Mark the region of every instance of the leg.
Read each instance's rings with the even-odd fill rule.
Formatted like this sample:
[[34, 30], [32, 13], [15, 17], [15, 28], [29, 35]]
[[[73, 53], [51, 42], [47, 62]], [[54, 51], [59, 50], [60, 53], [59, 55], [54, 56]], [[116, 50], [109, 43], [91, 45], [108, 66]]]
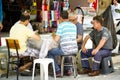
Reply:
[[90, 65], [88, 60], [90, 56], [91, 57], [92, 57], [92, 53], [91, 55], [92, 49], [88, 49], [88, 52], [87, 53], [83, 53], [81, 50], [81, 61], [82, 59], [81, 63], [82, 61], [82, 66], [83, 68], [87, 68], [90, 69]]
[[92, 68], [92, 72], [88, 73], [89, 76], [96, 76], [100, 74], [99, 67], [100, 69], [100, 63], [103, 57], [109, 56], [111, 54], [110, 50], [102, 49], [98, 51], [98, 52], [94, 57], [93, 65]]
[[92, 70], [99, 70], [100, 64], [101, 61], [103, 57], [109, 56], [111, 53], [111, 51], [110, 50], [102, 49], [100, 50], [99, 51], [94, 57], [93, 65]]
[[55, 57], [55, 56], [59, 56], [64, 54], [63, 53], [61, 49], [59, 48], [55, 48], [51, 50], [48, 52], [48, 58], [53, 58], [55, 63], [55, 69], [56, 71], [60, 71], [60, 69], [57, 63], [57, 61]]
[[32, 62], [29, 62], [19, 68], [19, 71], [23, 71], [30, 68], [32, 66]]

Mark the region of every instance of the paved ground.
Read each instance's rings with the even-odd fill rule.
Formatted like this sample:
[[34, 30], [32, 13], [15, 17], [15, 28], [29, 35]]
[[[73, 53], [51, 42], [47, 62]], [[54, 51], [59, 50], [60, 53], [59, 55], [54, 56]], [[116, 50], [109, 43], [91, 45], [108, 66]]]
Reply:
[[[98, 76], [92, 77], [87, 76], [89, 75], [79, 75], [75, 78], [72, 76], [63, 76], [63, 78], [58, 78], [55, 80], [120, 80], [120, 69], [115, 70], [113, 73], [107, 74], [106, 75], [104, 74], [105, 75], [101, 74]], [[10, 75], [8, 79], [5, 77], [5, 76], [0, 78], [0, 80], [16, 80], [16, 76], [14, 75]], [[30, 76], [19, 76], [19, 80], [30, 80], [33, 78]], [[36, 75], [34, 80], [40, 80], [40, 75]], [[50, 76], [49, 75], [49, 80], [54, 80], [54, 78]]]
[[[113, 57], [112, 56], [114, 68], [115, 69], [113, 73], [107, 74], [103, 74], [105, 75], [101, 74], [98, 76], [94, 77], [90, 77], [87, 75], [79, 75], [75, 78], [72, 76], [65, 76], [62, 78], [57, 78], [57, 80], [120, 80], [120, 55], [117, 55]], [[1, 75], [0, 80], [16, 80], [16, 75], [14, 74], [10, 74], [9, 78], [8, 79], [4, 76], [6, 75]], [[30, 76], [19, 76], [19, 80], [30, 80], [33, 78]], [[8, 37], [8, 33], [1, 33], [5, 35], [2, 35], [2, 42], [3, 46], [5, 45], [4, 38], [7, 37]], [[5, 51], [7, 50], [3, 47], [1, 47], [0, 49], [0, 53], [7, 53]], [[40, 77], [40, 76], [38, 73], [35, 77], [35, 80], [41, 80], [39, 79]], [[49, 75], [49, 80], [54, 80], [54, 78], [50, 76]], [[88, 45], [91, 43], [90, 40], [87, 46], [88, 48], [92, 47]], [[118, 49], [113, 50], [116, 52], [118, 52]], [[87, 31], [86, 33], [88, 33]]]

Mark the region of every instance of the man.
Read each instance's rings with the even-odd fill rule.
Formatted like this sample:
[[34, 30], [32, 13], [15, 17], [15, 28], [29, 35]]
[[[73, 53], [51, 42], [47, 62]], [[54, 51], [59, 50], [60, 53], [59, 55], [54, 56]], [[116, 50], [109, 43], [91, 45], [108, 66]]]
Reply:
[[[76, 14], [74, 12], [70, 12], [72, 13], [69, 13], [69, 21], [70, 21], [76, 25], [77, 30], [76, 34], [77, 32], [77, 37], [76, 35], [77, 39], [78, 50], [82, 49], [81, 48], [82, 43], [83, 39], [83, 28], [82, 24], [79, 23], [77, 19], [78, 18]], [[69, 76], [69, 75], [73, 74], [72, 73], [70, 68], [72, 67], [66, 66], [65, 69], [65, 74]], [[71, 58], [70, 57], [66, 57], [65, 59], [65, 63], [70, 63], [71, 62]]]
[[75, 24], [77, 28], [77, 37], [78, 49], [79, 51], [81, 48], [81, 47], [83, 39], [83, 28], [82, 24], [79, 23], [77, 19], [78, 19], [77, 15], [74, 13], [70, 13], [69, 16], [69, 20]]
[[[3, 27], [2, 22], [3, 18], [2, 7], [2, 0], [0, 0], [0, 35], [1, 35], [1, 31]], [[1, 36], [0, 37], [0, 47], [1, 45]]]
[[[112, 37], [110, 31], [106, 28], [102, 26], [103, 22], [103, 18], [100, 16], [97, 16], [93, 17], [93, 22], [92, 20], [93, 27], [94, 29], [89, 33], [90, 34], [86, 36], [83, 41], [81, 49], [82, 49], [81, 53], [81, 57], [82, 63], [83, 71], [80, 71], [79, 74], [87, 74], [87, 72], [89, 76], [95, 76], [99, 75], [99, 69], [100, 63], [103, 57], [105, 57], [111, 55], [111, 50], [113, 49], [112, 45], [113, 47], [112, 41]], [[92, 49], [86, 49], [85, 46], [89, 38], [90, 39], [91, 39], [94, 45], [94, 48]], [[94, 58], [93, 63], [92, 70], [91, 72], [90, 66], [88, 60], [89, 57], [93, 57]]]
[[62, 18], [59, 18], [63, 20], [62, 21], [58, 26], [56, 33], [56, 35], [54, 39], [55, 41], [60, 43], [60, 47], [56, 48], [53, 49], [48, 52], [48, 56], [49, 58], [53, 58], [55, 62], [55, 65], [56, 75], [58, 77], [62, 76], [61, 75], [60, 69], [56, 61], [57, 61], [55, 57], [56, 56], [64, 55], [75, 54], [78, 52], [78, 48], [76, 38], [77, 34], [76, 36], [76, 28], [75, 24], [74, 24], [70, 22], [69, 21], [68, 16], [68, 12], [67, 11], [63, 11], [62, 13], [61, 11], [60, 17]]
[[[29, 37], [31, 37], [37, 40], [40, 40], [40, 36], [38, 35], [36, 35], [36, 33], [27, 28], [27, 26], [29, 22], [30, 16], [28, 15], [23, 15], [22, 13], [20, 20], [20, 22], [19, 23], [12, 26], [10, 30], [10, 38], [17, 39], [18, 39], [20, 45], [19, 56], [31, 56], [37, 58], [39, 57], [39, 50], [37, 49], [27, 47], [26, 42]], [[20, 67], [19, 70], [22, 71], [28, 68], [32, 65], [32, 62], [31, 62], [27, 64], [25, 64], [25, 65]], [[14, 49], [12, 52], [13, 54], [11, 55], [16, 55], [14, 53]]]

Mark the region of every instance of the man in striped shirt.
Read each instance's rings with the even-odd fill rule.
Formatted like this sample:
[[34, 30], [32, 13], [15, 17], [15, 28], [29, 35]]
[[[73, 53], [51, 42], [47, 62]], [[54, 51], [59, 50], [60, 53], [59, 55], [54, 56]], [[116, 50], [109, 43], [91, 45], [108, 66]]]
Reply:
[[56, 35], [54, 39], [54, 40], [60, 44], [61, 45], [57, 48], [55, 48], [53, 49], [48, 52], [48, 56], [49, 58], [53, 58], [55, 62], [55, 66], [56, 74], [57, 77], [61, 76], [60, 68], [59, 67], [57, 63], [56, 64], [57, 59], [56, 61], [55, 56], [65, 55], [76, 54], [78, 51], [77, 40], [76, 39], [77, 33], [75, 32], [77, 32], [75, 24], [74, 24], [68, 20], [68, 12], [67, 11], [63, 11], [62, 13], [61, 11], [60, 18], [62, 21], [58, 26], [56, 33]]

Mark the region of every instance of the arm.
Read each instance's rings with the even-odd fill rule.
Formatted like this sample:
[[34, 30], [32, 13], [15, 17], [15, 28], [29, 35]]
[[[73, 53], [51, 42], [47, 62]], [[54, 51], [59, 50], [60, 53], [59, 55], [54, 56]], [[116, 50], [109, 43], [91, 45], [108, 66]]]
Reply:
[[34, 34], [30, 37], [32, 37], [37, 40], [41, 40], [41, 38], [39, 34], [38, 35], [38, 30], [36, 30], [35, 32], [34, 30]]
[[84, 39], [82, 45], [82, 47], [81, 48], [84, 53], [88, 52], [87, 51], [87, 49], [85, 47], [86, 43], [90, 37], [88, 34]]
[[57, 43], [58, 42], [60, 38], [59, 34], [58, 36], [57, 34], [54, 39]]
[[77, 35], [77, 42], [81, 42], [82, 40], [82, 35]]
[[102, 38], [99, 43], [97, 47], [92, 51], [92, 54], [95, 55], [104, 45], [106, 41], [106, 38]]

